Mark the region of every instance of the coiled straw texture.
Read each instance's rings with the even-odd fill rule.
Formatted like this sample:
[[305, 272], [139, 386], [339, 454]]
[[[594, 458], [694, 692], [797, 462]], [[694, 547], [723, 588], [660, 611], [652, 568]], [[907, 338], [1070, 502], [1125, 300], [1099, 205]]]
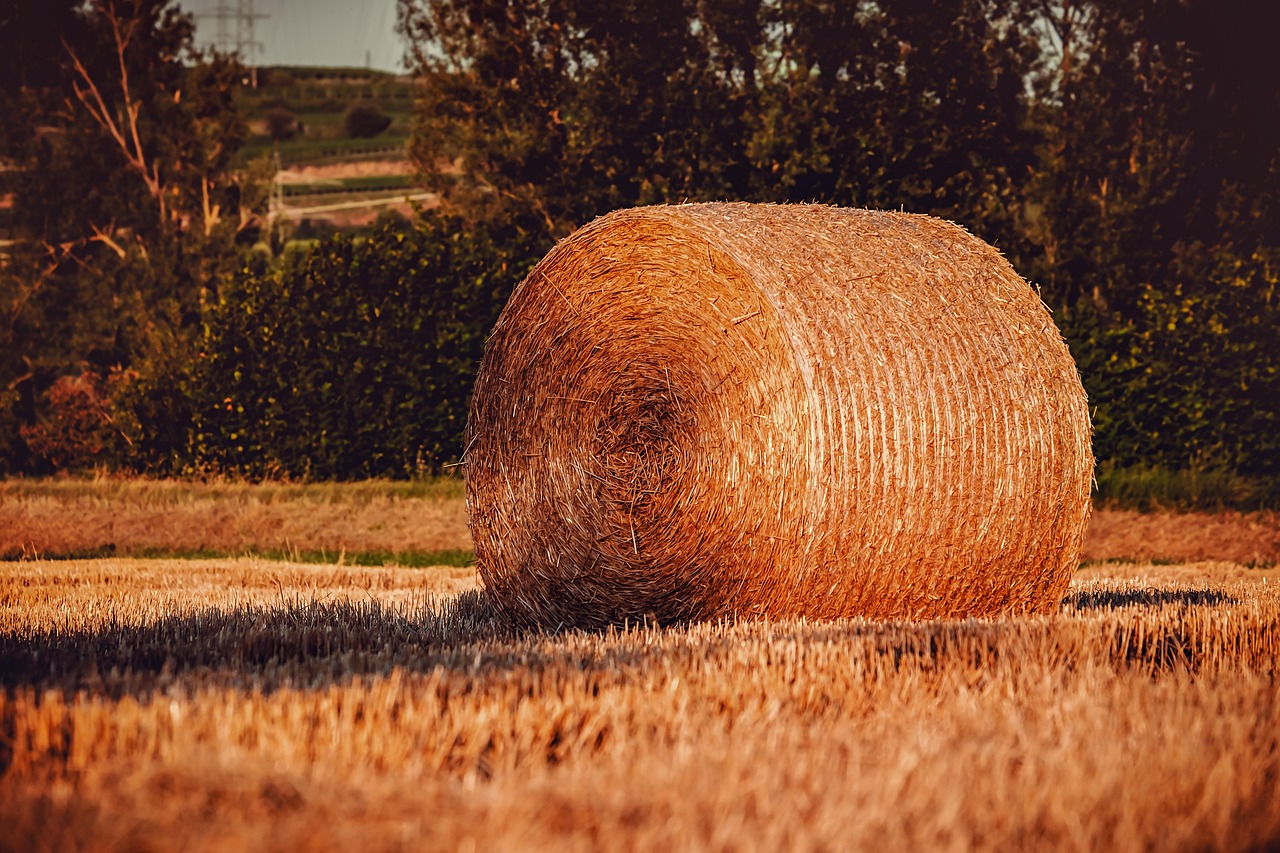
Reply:
[[995, 249], [955, 225], [926, 216], [818, 206], [715, 203], [631, 209], [605, 215], [559, 243], [516, 289], [492, 333], [474, 390], [467, 432], [467, 501], [478, 572], [497, 609], [514, 623], [551, 629], [651, 620], [661, 623], [738, 616], [937, 618], [1048, 611], [1057, 607], [1078, 561], [1089, 510], [1093, 460], [1086, 398], [1072, 358], [1040, 299]]

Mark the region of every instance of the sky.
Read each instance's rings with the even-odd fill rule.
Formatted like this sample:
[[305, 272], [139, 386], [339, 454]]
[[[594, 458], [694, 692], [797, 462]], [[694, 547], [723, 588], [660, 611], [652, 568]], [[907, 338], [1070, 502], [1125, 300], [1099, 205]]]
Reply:
[[[180, 6], [197, 16], [196, 42], [202, 47], [216, 44], [219, 32], [218, 10], [223, 10], [225, 32], [234, 48], [237, 35], [237, 11], [264, 16], [255, 19], [253, 36], [262, 46], [256, 57], [257, 65], [312, 65], [366, 67], [387, 71], [402, 71], [403, 46], [400, 38], [394, 31], [396, 19], [396, 0], [180, 0]], [[248, 31], [242, 22], [240, 35], [247, 41]], [[247, 62], [253, 59], [246, 50], [242, 58]]]

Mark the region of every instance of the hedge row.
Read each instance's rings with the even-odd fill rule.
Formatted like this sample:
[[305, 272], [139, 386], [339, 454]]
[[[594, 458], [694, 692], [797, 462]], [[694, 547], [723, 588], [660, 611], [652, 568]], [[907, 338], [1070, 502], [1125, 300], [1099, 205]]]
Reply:
[[[518, 230], [500, 234], [429, 214], [414, 223], [387, 222], [365, 237], [332, 236], [278, 269], [248, 267], [205, 303], [199, 333], [189, 340], [161, 339], [136, 369], [104, 379], [87, 376], [66, 379], [48, 394], [52, 416], [26, 437], [51, 470], [98, 464], [162, 474], [206, 472], [244, 476], [336, 480], [376, 477], [405, 478], [437, 470], [460, 457], [469, 393], [488, 333], [511, 289], [547, 247]], [[1243, 474], [1251, 480], [1248, 501], [1269, 504], [1280, 499], [1266, 483], [1280, 483], [1280, 378], [1270, 334], [1277, 318], [1242, 315], [1229, 290], [1212, 302], [1151, 297], [1146, 324], [1116, 326], [1087, 313], [1058, 318], [1080, 366], [1093, 408], [1098, 458], [1112, 471], [1135, 467]]]
[[405, 478], [436, 470], [459, 457], [469, 392], [483, 349], [483, 342], [509, 292], [538, 253], [517, 231], [501, 238], [442, 218], [426, 217], [414, 225], [388, 221], [363, 238], [334, 235], [280, 269], [247, 269], [205, 305], [199, 336], [167, 353], [162, 347], [142, 365], [118, 403], [132, 432], [129, 443], [133, 466], [163, 473], [214, 472], [239, 476], [337, 480], [377, 477]]

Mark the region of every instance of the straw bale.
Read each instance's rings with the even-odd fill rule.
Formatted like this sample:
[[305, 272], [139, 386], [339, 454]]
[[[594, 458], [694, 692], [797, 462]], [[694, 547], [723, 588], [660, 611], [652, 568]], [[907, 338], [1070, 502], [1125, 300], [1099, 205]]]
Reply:
[[1074, 362], [1042, 302], [995, 249], [953, 224], [926, 216], [819, 206], [711, 203], [631, 209], [603, 216], [559, 243], [516, 289], [492, 333], [475, 387], [467, 430], [467, 503], [479, 575], [498, 609], [518, 625], [594, 627], [651, 618], [661, 623], [732, 616], [940, 618], [1056, 609], [1078, 561], [1087, 519], [1093, 464], [1086, 399]]

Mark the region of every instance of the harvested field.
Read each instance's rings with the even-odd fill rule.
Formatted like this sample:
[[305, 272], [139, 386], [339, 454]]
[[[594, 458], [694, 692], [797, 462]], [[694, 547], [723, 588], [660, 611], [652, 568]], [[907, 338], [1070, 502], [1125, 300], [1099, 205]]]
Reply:
[[1280, 844], [1280, 690], [1280, 572], [1224, 563], [1096, 566], [1078, 574], [1056, 615], [985, 621], [899, 623], [774, 621], [556, 634], [515, 634], [493, 620], [467, 569], [416, 570], [223, 561], [101, 561], [0, 563], [0, 849], [574, 849], [1261, 849]]
[[[424, 486], [387, 483], [332, 484], [304, 486], [103, 480], [0, 482], [0, 559], [47, 556], [60, 557], [109, 549], [120, 556], [151, 552], [209, 550], [235, 554], [270, 551], [327, 552], [333, 555], [379, 552], [404, 555], [428, 555], [443, 551], [471, 549], [461, 480], [444, 480]], [[1265, 566], [1280, 564], [1280, 512], [1181, 513], [1094, 509], [1086, 532], [1082, 557], [1085, 562], [1132, 561], [1185, 562], [1215, 560]]]
[[358, 178], [409, 175], [413, 174], [413, 168], [406, 157], [322, 164], [301, 165], [280, 171], [276, 179], [285, 184], [310, 183], [322, 180], [340, 180], [348, 178]]
[[1275, 565], [1280, 562], [1280, 512], [1239, 513], [1233, 512], [1183, 514], [1168, 512], [1141, 513], [1129, 510], [1094, 511], [1086, 536], [1082, 558], [1086, 561], [1116, 560], [1189, 562], [1211, 560], [1227, 560], [1248, 565]]
[[0, 483], [0, 557], [10, 558], [75, 555], [108, 549], [120, 555], [172, 551], [215, 551], [233, 553], [256, 551], [327, 551], [335, 561], [344, 553], [427, 554], [471, 549], [460, 480], [443, 480], [423, 485], [372, 482], [341, 485], [296, 486], [273, 484], [206, 484], [169, 481], [57, 481]]

